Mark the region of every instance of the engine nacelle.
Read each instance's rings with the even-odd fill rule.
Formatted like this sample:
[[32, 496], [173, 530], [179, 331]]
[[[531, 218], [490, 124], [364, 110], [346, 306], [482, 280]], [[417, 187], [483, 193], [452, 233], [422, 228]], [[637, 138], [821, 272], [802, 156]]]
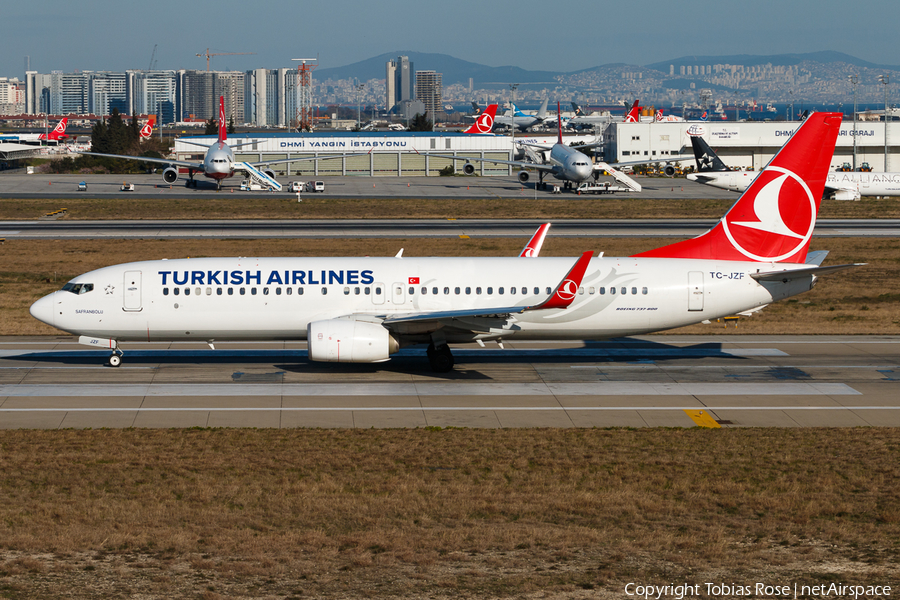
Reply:
[[276, 173], [272, 170], [270, 169], [266, 169], [262, 172], [272, 179], [276, 179]]
[[308, 353], [310, 360], [328, 362], [345, 362], [370, 363], [388, 360], [389, 355], [399, 350], [399, 344], [395, 338], [391, 336], [388, 330], [378, 323], [345, 319], [328, 320], [312, 322], [307, 326]]
[[475, 173], [475, 166], [471, 163], [467, 162], [463, 167], [463, 172], [467, 175], [471, 175]]
[[178, 172], [177, 168], [169, 166], [163, 172], [163, 178], [165, 182], [171, 184], [177, 181], [178, 177]]
[[676, 171], [675, 166], [671, 164], [666, 164], [663, 168], [663, 173], [668, 177], [672, 177], [675, 175]]
[[520, 182], [524, 184], [525, 183], [529, 180], [530, 176], [528, 172], [524, 170], [518, 172], [517, 177]]

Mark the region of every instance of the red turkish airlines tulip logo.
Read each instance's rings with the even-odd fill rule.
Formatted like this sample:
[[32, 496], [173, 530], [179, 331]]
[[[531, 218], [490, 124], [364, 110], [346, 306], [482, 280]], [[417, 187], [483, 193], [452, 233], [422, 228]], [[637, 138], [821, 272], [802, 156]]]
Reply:
[[526, 248], [522, 255], [522, 257], [534, 257], [535, 255], [535, 249], [531, 247], [527, 247], [529, 248]]
[[[731, 210], [722, 223], [725, 234], [736, 249], [742, 254], [754, 260], [779, 262], [793, 255], [808, 243], [814, 230], [816, 215], [816, 202], [806, 183], [794, 173], [781, 167], [769, 166], [760, 178], [768, 178], [757, 191], [755, 197], [742, 197], [740, 202], [745, 210]], [[796, 210], [789, 212], [782, 212], [783, 206], [794, 206]], [[751, 215], [746, 211], [746, 203], [752, 203]], [[808, 198], [808, 206], [802, 202], [803, 194]], [[800, 194], [801, 200], [796, 200]], [[756, 218], [748, 219], [750, 215]]]
[[559, 299], [568, 302], [574, 299], [577, 292], [578, 285], [572, 279], [566, 279], [562, 284], [556, 294]]
[[493, 119], [490, 114], [484, 113], [477, 119], [475, 124], [478, 132], [483, 133], [488, 133], [491, 131], [493, 124]]
[[152, 134], [152, 128], [149, 122], [141, 128], [140, 135], [141, 137], [146, 138], [150, 137]]

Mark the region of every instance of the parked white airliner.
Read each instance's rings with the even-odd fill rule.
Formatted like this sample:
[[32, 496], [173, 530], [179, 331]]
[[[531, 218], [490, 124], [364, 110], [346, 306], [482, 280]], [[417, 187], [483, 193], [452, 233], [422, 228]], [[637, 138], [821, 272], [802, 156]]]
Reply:
[[[230, 146], [227, 142], [227, 129], [225, 116], [224, 97], [220, 95], [220, 102], [218, 126], [218, 141], [211, 144], [181, 140], [184, 143], [207, 148], [203, 162], [183, 161], [170, 159], [88, 152], [79, 152], [86, 155], [100, 156], [158, 163], [167, 165], [162, 174], [165, 182], [171, 184], [178, 180], [179, 169], [187, 169], [189, 178], [186, 187], [196, 186], [193, 173], [201, 173], [206, 177], [216, 181], [217, 189], [221, 187], [222, 180], [234, 176], [236, 168], [246, 170], [242, 163], [235, 164], [234, 149], [252, 142]], [[252, 168], [261, 167], [261, 173], [272, 180], [276, 180], [276, 173], [267, 167], [273, 164], [311, 160], [318, 160], [319, 157], [298, 158], [271, 160], [245, 164]]]
[[[838, 200], [860, 200], [862, 196], [900, 196], [900, 172], [840, 172], [830, 171], [825, 182], [824, 196]], [[689, 131], [697, 165], [697, 173], [687, 174], [687, 179], [722, 189], [738, 192], [744, 192], [758, 173], [729, 169], [700, 135], [691, 135]]]
[[820, 274], [852, 266], [820, 266], [824, 252], [808, 253], [818, 207], [841, 121], [839, 113], [815, 113], [800, 128], [718, 224], [699, 237], [628, 257], [564, 258], [393, 258], [202, 258], [142, 261], [103, 268], [78, 276], [32, 305], [31, 314], [40, 321], [80, 336], [79, 342], [111, 350], [110, 365], [121, 364], [121, 343], [137, 341], [200, 341], [253, 340], [307, 340], [310, 360], [342, 362], [384, 362], [403, 345], [426, 344], [432, 369], [447, 372], [454, 362], [447, 343], [549, 339], [593, 340], [652, 332], [759, 309], [770, 303], [811, 289]]

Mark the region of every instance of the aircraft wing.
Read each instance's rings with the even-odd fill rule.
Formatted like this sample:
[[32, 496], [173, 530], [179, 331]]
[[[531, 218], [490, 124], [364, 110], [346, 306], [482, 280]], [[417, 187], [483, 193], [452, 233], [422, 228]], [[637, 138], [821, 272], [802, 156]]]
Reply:
[[692, 155], [669, 155], [671, 156], [657, 157], [653, 159], [648, 159], [633, 161], [629, 161], [613, 163], [606, 163], [611, 166], [616, 167], [655, 163], [687, 161], [694, 161], [695, 157]]
[[204, 164], [201, 162], [181, 161], [177, 160], [160, 158], [137, 156], [119, 155], [81, 151], [79, 154], [105, 157], [118, 158], [137, 161], [150, 162], [193, 169], [200, 172], [205, 172]]
[[505, 164], [522, 168], [532, 168], [538, 170], [550, 172], [555, 169], [552, 165], [536, 163], [524, 161], [511, 161], [496, 159], [489, 159], [477, 157], [468, 157], [434, 154], [429, 152], [428, 155], [430, 156], [468, 162], [472, 161], [493, 163], [500, 164]]
[[449, 325], [452, 320], [453, 326], [459, 328], [460, 326], [474, 330], [484, 329], [484, 323], [462, 323], [460, 320], [486, 318], [507, 319], [511, 316], [529, 311], [551, 309], [565, 309], [573, 302], [593, 254], [589, 251], [582, 254], [566, 275], [562, 279], [553, 290], [552, 294], [539, 304], [528, 306], [498, 307], [418, 312], [390, 314], [382, 316], [382, 323], [389, 328], [405, 323], [418, 323], [422, 325], [432, 324], [436, 329], [439, 324]]

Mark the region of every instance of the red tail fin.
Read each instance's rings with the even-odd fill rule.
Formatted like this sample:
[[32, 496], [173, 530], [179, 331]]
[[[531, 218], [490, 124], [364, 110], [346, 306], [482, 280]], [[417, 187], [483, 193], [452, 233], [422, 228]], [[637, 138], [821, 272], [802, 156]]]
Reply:
[[640, 122], [639, 105], [639, 100], [635, 100], [632, 106], [625, 119], [625, 122]]
[[841, 113], [821, 113], [812, 114], [792, 136], [716, 226], [699, 237], [635, 255], [646, 257], [687, 258], [771, 262], [803, 263], [806, 257], [841, 122]]
[[519, 254], [519, 257], [532, 258], [538, 256], [545, 238], [552, 223], [545, 223], [540, 226], [532, 237]]
[[497, 104], [491, 104], [486, 108], [482, 114], [478, 116], [473, 125], [468, 129], [463, 133], [480, 134], [490, 133], [494, 124], [494, 120], [498, 106]]
[[562, 134], [561, 113], [560, 104], [558, 100], [557, 106], [558, 124], [558, 143], [562, 145]]
[[53, 130], [47, 134], [40, 134], [39, 139], [57, 140], [68, 137], [65, 133], [67, 126], [68, 117], [63, 117]]
[[227, 128], [225, 118], [224, 96], [220, 96], [219, 122], [218, 139], [219, 142], [225, 142], [227, 135]]
[[142, 139], [151, 137], [154, 124], [155, 124], [156, 116], [154, 115], [150, 115], [148, 122], [141, 128], [140, 132], [140, 136]]

